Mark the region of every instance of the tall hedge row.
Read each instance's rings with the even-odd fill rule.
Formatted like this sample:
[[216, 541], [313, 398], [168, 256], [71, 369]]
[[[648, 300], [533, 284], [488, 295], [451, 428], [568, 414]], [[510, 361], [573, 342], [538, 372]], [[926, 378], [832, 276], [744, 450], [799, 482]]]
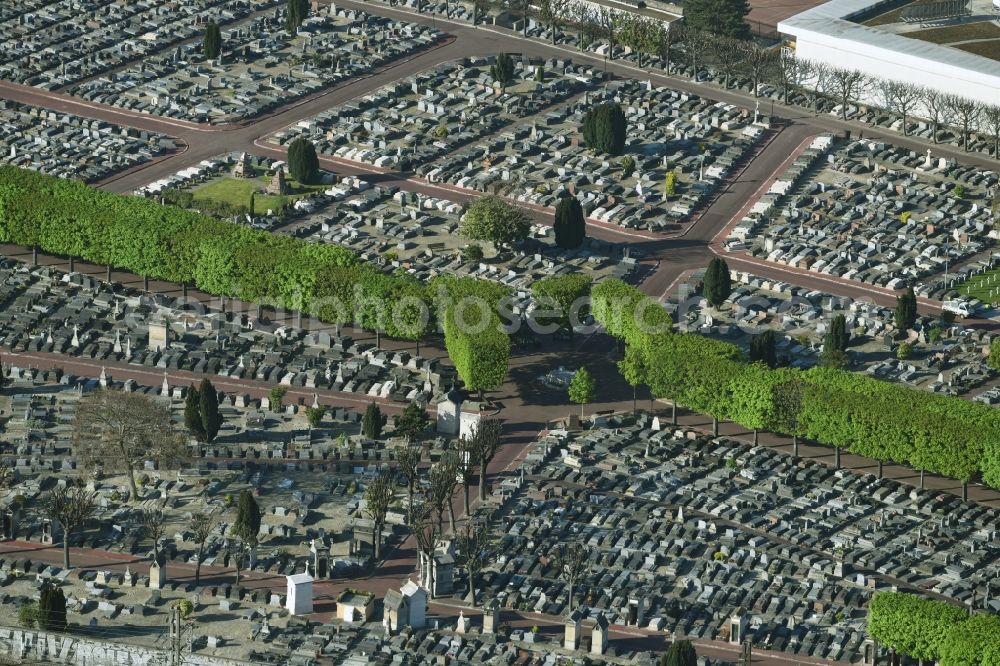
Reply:
[[0, 241], [38, 247], [54, 254], [73, 256], [99, 264], [108, 264], [143, 275], [175, 282], [191, 283], [210, 293], [305, 310], [314, 296], [315, 276], [321, 268], [331, 265], [349, 266], [357, 262], [355, 255], [342, 247], [318, 244], [252, 229], [172, 207], [165, 207], [144, 198], [113, 195], [76, 181], [66, 180], [11, 166], [0, 166]]
[[[1000, 488], [1000, 414], [986, 405], [952, 397], [942, 396], [836, 369], [816, 368], [805, 371], [746, 363], [739, 347], [698, 335], [670, 332], [669, 316], [655, 300], [619, 280], [606, 280], [593, 288], [593, 314], [611, 335], [622, 339], [642, 357], [645, 383], [655, 395], [671, 399], [717, 418], [732, 420], [748, 428], [787, 432], [789, 420], [796, 422], [798, 433], [824, 444], [841, 447], [870, 458], [898, 462], [965, 481], [981, 471], [986, 482]], [[799, 387], [794, 418], [789, 418], [786, 393], [778, 389], [791, 383]]]
[[[401, 271], [388, 275], [372, 264], [362, 264], [349, 249], [265, 232], [136, 197], [114, 195], [80, 183], [10, 166], [0, 166], [0, 240], [125, 269], [140, 275], [192, 284], [205, 292], [310, 313], [329, 323], [353, 325], [403, 339], [418, 340], [436, 324], [442, 325], [449, 354], [470, 391], [497, 388], [505, 377], [510, 350], [509, 337], [501, 326], [497, 309], [510, 292], [497, 284], [470, 278], [444, 278], [427, 285]], [[478, 296], [485, 299], [487, 325], [471, 329], [456, 325], [456, 307], [446, 305], [462, 296]], [[464, 308], [467, 320], [476, 316], [473, 308]]]
[[945, 602], [926, 599], [912, 594], [893, 592], [880, 592], [875, 595], [869, 605], [868, 634], [881, 645], [902, 654], [925, 661], [937, 661], [943, 666], [996, 666], [1000, 650], [1000, 616], [982, 613], [969, 616], [965, 609]]

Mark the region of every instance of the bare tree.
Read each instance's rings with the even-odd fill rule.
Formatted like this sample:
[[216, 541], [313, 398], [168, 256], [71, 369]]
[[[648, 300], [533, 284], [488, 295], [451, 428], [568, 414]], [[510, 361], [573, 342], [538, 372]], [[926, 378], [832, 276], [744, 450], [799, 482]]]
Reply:
[[804, 71], [807, 67], [807, 63], [799, 59], [792, 52], [786, 53], [782, 52], [781, 56], [775, 59], [775, 67], [773, 71], [777, 74], [781, 90], [782, 102], [787, 105], [789, 102], [789, 94], [792, 89], [801, 83]]
[[141, 520], [143, 533], [152, 540], [153, 550], [153, 561], [160, 563], [160, 542], [164, 535], [166, 527], [162, 510], [156, 508], [143, 510]]
[[433, 563], [437, 532], [433, 506], [428, 502], [424, 502], [414, 515], [410, 525], [411, 531], [417, 543], [421, 573], [422, 582], [425, 581], [430, 595], [434, 597], [434, 572]]
[[453, 505], [453, 498], [457, 481], [456, 457], [452, 453], [444, 455], [441, 460], [430, 469], [430, 493], [431, 501], [436, 511], [439, 531], [443, 533], [443, 516], [447, 509], [449, 516], [449, 527], [451, 532], [455, 532], [455, 525]]
[[490, 0], [473, 0], [473, 25], [475, 26], [479, 24], [481, 18], [485, 17], [488, 12], [491, 5], [492, 4]]
[[589, 567], [589, 549], [583, 544], [579, 542], [574, 542], [570, 544], [561, 544], [557, 547], [554, 558], [555, 565], [559, 575], [568, 586], [568, 608], [571, 613], [574, 608], [574, 593], [577, 582], [581, 576], [585, 574]]
[[485, 418], [478, 423], [469, 440], [470, 451], [474, 452], [475, 457], [479, 467], [479, 478], [478, 497], [480, 502], [484, 502], [486, 498], [486, 482], [487, 468], [499, 449], [502, 430], [502, 423], [499, 419], [491, 418]]
[[195, 584], [200, 583], [200, 570], [202, 563], [205, 545], [209, 537], [217, 525], [209, 513], [197, 513], [192, 518], [191, 527], [193, 536], [193, 540], [197, 545], [195, 580]]
[[550, 31], [552, 44], [556, 43], [558, 30], [567, 18], [571, 5], [570, 0], [538, 0], [537, 5], [540, 20], [547, 25]]
[[523, 36], [527, 37], [527, 30], [528, 18], [531, 8], [531, 0], [506, 0], [506, 5], [512, 13], [519, 16], [522, 23], [522, 32]]
[[618, 11], [602, 5], [594, 8], [594, 17], [601, 30], [603, 38], [607, 39], [609, 43], [608, 54], [609, 59], [614, 60], [614, 51], [618, 29], [621, 19], [621, 15]]
[[911, 112], [921, 100], [923, 90], [918, 86], [899, 81], [882, 79], [877, 84], [877, 88], [881, 102], [886, 109], [899, 114], [902, 119], [904, 137], [908, 134], [908, 118], [912, 115]]
[[748, 40], [739, 40], [738, 49], [741, 54], [740, 67], [750, 79], [754, 97], [758, 97], [760, 83], [767, 78], [770, 73], [776, 66], [777, 58], [772, 50], [761, 48], [756, 42]]
[[474, 608], [476, 605], [476, 583], [480, 573], [487, 562], [493, 555], [496, 543], [491, 534], [486, 520], [481, 518], [474, 520], [468, 520], [456, 538], [458, 551], [467, 574], [469, 583], [469, 590], [467, 600]]
[[96, 493], [89, 492], [77, 486], [68, 485], [64, 487], [57, 486], [48, 492], [43, 501], [42, 508], [44, 513], [49, 519], [58, 523], [63, 533], [63, 568], [70, 569], [70, 555], [69, 550], [71, 538], [76, 530], [83, 525], [96, 511]]
[[869, 77], [859, 70], [846, 68], [832, 67], [829, 73], [830, 81], [840, 106], [841, 120], [847, 120], [847, 109], [849, 102], [858, 100], [869, 83]]
[[977, 101], [959, 95], [949, 94], [945, 96], [945, 104], [950, 114], [954, 117], [958, 119], [962, 132], [962, 145], [964, 152], [969, 150], [968, 144], [971, 131], [978, 121], [982, 110], [981, 104]]
[[725, 37], [714, 37], [713, 35], [710, 39], [715, 62], [724, 77], [724, 86], [726, 90], [730, 89], [731, 79], [736, 72], [743, 56], [742, 49], [738, 41]]
[[819, 105], [819, 101], [824, 94], [830, 89], [831, 77], [831, 67], [825, 63], [814, 61], [809, 61], [799, 60], [802, 71], [803, 80], [808, 82], [807, 93], [811, 98], [811, 104], [814, 115], [818, 115]]
[[133, 500], [138, 497], [135, 474], [146, 460], [155, 460], [161, 467], [168, 468], [179, 463], [186, 455], [186, 444], [171, 431], [170, 411], [166, 406], [143, 394], [101, 389], [83, 398], [77, 407], [73, 433], [74, 448], [86, 466], [114, 472], [124, 468], [127, 472]]
[[422, 449], [418, 446], [409, 445], [397, 450], [396, 456], [399, 470], [407, 481], [408, 497], [407, 518], [408, 522], [412, 520], [413, 510], [413, 502], [414, 490], [419, 477], [419, 469], [422, 453]]
[[231, 534], [231, 539], [227, 544], [227, 551], [234, 567], [235, 579], [235, 585], [239, 586], [243, 565], [243, 561], [249, 550], [248, 544], [240, 537]]
[[389, 505], [394, 495], [392, 479], [389, 474], [380, 474], [371, 481], [365, 489], [364, 496], [366, 503], [365, 511], [374, 524], [373, 537], [374, 557], [376, 561], [380, 559], [381, 553], [381, 538]]
[[939, 91], [929, 87], [927, 87], [922, 90], [921, 101], [928, 116], [932, 123], [932, 138], [934, 143], [938, 143], [938, 135], [940, 127], [940, 122], [947, 109], [947, 96]]
[[692, 80], [699, 81], [700, 69], [713, 46], [710, 34], [704, 32], [693, 28], [683, 27], [680, 31], [679, 39], [683, 42], [683, 47], [685, 51], [690, 59], [692, 68]]
[[463, 511], [464, 515], [468, 516], [470, 512], [469, 491], [471, 479], [476, 470], [477, 463], [475, 452], [472, 448], [470, 442], [465, 438], [461, 438], [458, 443], [456, 461], [456, 466], [457, 474], [461, 477], [461, 481], [463, 488]]
[[984, 105], [982, 112], [986, 130], [988, 131], [993, 140], [993, 153], [994, 157], [1000, 157], [1000, 106], [994, 105]]

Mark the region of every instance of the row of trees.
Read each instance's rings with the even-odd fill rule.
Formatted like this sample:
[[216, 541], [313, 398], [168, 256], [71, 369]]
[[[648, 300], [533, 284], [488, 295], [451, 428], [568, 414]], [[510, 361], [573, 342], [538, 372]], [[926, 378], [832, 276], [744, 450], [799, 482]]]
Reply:
[[[463, 381], [470, 390], [491, 390], [503, 383], [509, 355], [509, 339], [498, 324], [496, 308], [510, 291], [487, 281], [446, 276], [425, 284], [404, 273], [387, 274], [371, 264], [359, 264], [356, 256], [344, 248], [268, 233], [158, 204], [142, 198], [112, 195], [86, 185], [4, 165], [0, 170], [0, 240], [126, 269], [138, 274], [196, 286], [204, 292], [301, 311], [338, 326], [351, 325], [402, 339], [418, 341], [438, 324], [444, 329], [447, 347]], [[470, 207], [473, 213], [464, 230], [472, 237], [486, 237], [499, 244], [514, 242], [531, 227], [526, 213], [496, 197], [483, 197]], [[442, 289], [454, 299], [464, 295], [484, 297], [489, 310], [480, 326], [453, 326], [456, 312], [437, 302]], [[477, 319], [467, 308], [462, 321]]]
[[969, 614], [967, 610], [942, 601], [934, 601], [910, 594], [897, 592], [880, 592], [875, 595], [869, 605], [868, 634], [880, 644], [899, 654], [923, 661], [936, 661], [943, 666], [989, 666], [1000, 663], [1000, 616], [989, 613]]
[[864, 99], [901, 117], [906, 135], [913, 117], [919, 114], [931, 122], [935, 143], [942, 127], [947, 124], [958, 129], [963, 148], [968, 149], [971, 132], [979, 129], [992, 137], [992, 154], [1000, 157], [1000, 104], [984, 104], [958, 95], [895, 80], [874, 78], [858, 70], [800, 59], [750, 41], [749, 25], [744, 20], [749, 8], [745, 0], [701, 0], [686, 4], [684, 22], [675, 22], [667, 29], [661, 22], [632, 13], [562, 0], [543, 0], [538, 6], [538, 18], [549, 27], [554, 39], [557, 29], [569, 24], [576, 26], [582, 34], [585, 47], [597, 39], [607, 41], [612, 48], [609, 54], [614, 59], [614, 46], [618, 43], [636, 53], [641, 67], [644, 57], [657, 58], [668, 73], [682, 61], [696, 80], [705, 68], [710, 66], [723, 77], [727, 89], [737, 77], [742, 77], [755, 97], [762, 82], [778, 86], [783, 101], [789, 104], [792, 91], [805, 93], [807, 103], [818, 113], [821, 99], [827, 98], [839, 105], [841, 117], [846, 120], [850, 103]]
[[921, 471], [930, 471], [967, 482], [980, 471], [988, 484], [1000, 488], [1000, 418], [990, 407], [955, 397], [941, 396], [834, 368], [820, 367], [806, 371], [790, 368], [771, 369], [764, 363], [746, 363], [740, 347], [693, 334], [672, 333], [670, 317], [656, 301], [623, 282], [611, 278], [594, 287], [592, 307], [594, 316], [610, 334], [627, 342], [626, 354], [619, 366], [629, 384], [648, 386], [653, 395], [667, 398], [713, 417], [717, 429], [719, 419], [729, 419], [755, 431], [764, 429], [810, 439], [883, 462], [904, 462]]

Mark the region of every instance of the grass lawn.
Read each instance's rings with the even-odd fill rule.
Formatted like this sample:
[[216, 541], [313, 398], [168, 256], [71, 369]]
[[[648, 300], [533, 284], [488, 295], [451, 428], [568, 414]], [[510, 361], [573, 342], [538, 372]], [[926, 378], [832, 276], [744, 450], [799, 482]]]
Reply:
[[910, 2], [885, 13], [881, 14], [863, 22], [864, 25], [873, 27], [902, 22], [901, 15], [903, 10], [910, 5], [915, 3]]
[[[968, 281], [957, 286], [958, 291], [963, 294], [978, 299], [987, 304], [1000, 301], [1000, 268], [975, 275]], [[991, 293], [994, 289], [997, 293]]]
[[986, 57], [996, 61], [1000, 61], [1000, 39], [996, 40], [960, 45], [953, 47], [971, 53]]
[[[981, 22], [921, 30], [912, 32], [902, 33], [903, 36], [937, 44], [947, 44], [961, 41], [979, 39], [1000, 39], [1000, 27], [990, 21]], [[970, 50], [966, 47], [976, 46], [975, 44], [955, 47]]]
[[[214, 181], [197, 188], [192, 193], [195, 201], [212, 201], [226, 203], [235, 206], [249, 206], [251, 193], [257, 192], [254, 198], [255, 213], [264, 213], [269, 209], [276, 210], [280, 208], [283, 198], [278, 196], [261, 194], [261, 190], [270, 182], [271, 176], [260, 176], [253, 179], [241, 179], [226, 177]], [[284, 199], [288, 201], [293, 201], [325, 188], [325, 185], [302, 185], [289, 178], [289, 193]]]

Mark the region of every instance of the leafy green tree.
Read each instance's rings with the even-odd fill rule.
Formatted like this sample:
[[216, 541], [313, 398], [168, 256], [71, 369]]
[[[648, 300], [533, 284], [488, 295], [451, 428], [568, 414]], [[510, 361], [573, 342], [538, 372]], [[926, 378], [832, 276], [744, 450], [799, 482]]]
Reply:
[[717, 307], [721, 306], [732, 292], [731, 278], [728, 266], [724, 259], [716, 257], [710, 261], [703, 279], [703, 294], [712, 306]]
[[637, 388], [646, 382], [646, 373], [645, 356], [636, 344], [630, 344], [626, 346], [624, 358], [617, 364], [620, 372], [625, 380], [633, 389], [633, 414], [637, 413]]
[[272, 411], [277, 413], [281, 412], [285, 395], [287, 394], [287, 388], [283, 386], [276, 386], [271, 388], [269, 395], [269, 404]]
[[288, 151], [288, 162], [290, 175], [301, 184], [312, 184], [318, 181], [319, 175], [319, 162], [314, 143], [303, 137], [298, 137], [289, 144]]
[[898, 331], [905, 331], [913, 328], [916, 322], [917, 316], [917, 300], [914, 292], [912, 286], [907, 288], [906, 292], [897, 298], [897, 304], [894, 313], [894, 322]]
[[220, 27], [214, 20], [206, 25], [203, 41], [203, 52], [206, 58], [210, 59], [214, 59], [218, 58], [221, 52], [222, 43], [222, 39]]
[[371, 402], [368, 406], [362, 420], [362, 434], [369, 439], [375, 440], [379, 439], [385, 419], [377, 403]]
[[404, 438], [408, 441], [422, 434], [429, 426], [431, 422], [429, 415], [426, 409], [415, 401], [409, 403], [401, 415], [397, 416], [394, 421], [395, 434]]
[[201, 402], [197, 387], [192, 384], [189, 388], [185, 397], [184, 418], [185, 426], [191, 435], [201, 442], [206, 441], [204, 427], [201, 412]]
[[324, 417], [327, 409], [321, 406], [317, 407], [312, 407], [310, 406], [305, 409], [306, 418], [310, 428], [316, 428], [320, 426]]
[[[589, 308], [588, 303], [593, 279], [590, 276], [578, 273], [570, 273], [564, 275], [545, 278], [536, 282], [532, 286], [532, 292], [542, 311], [554, 311], [552, 321], [558, 324], [560, 328], [567, 329], [572, 333], [572, 327], [574, 319], [578, 321], [587, 316]], [[541, 321], [545, 326], [550, 321]]]
[[460, 234], [472, 240], [489, 241], [498, 247], [508, 247], [524, 240], [530, 232], [531, 218], [524, 210], [495, 195], [484, 195], [475, 200], [467, 209], [461, 223]]
[[793, 440], [793, 455], [798, 455], [799, 438], [805, 434], [801, 422], [802, 404], [806, 387], [805, 383], [796, 379], [789, 378], [772, 384], [772, 401], [773, 407], [771, 428], [777, 432], [792, 436]]
[[583, 416], [583, 410], [585, 405], [593, 401], [596, 397], [596, 381], [591, 375], [586, 367], [581, 367], [574, 375], [568, 387], [568, 395], [571, 401], [581, 406], [581, 419]]
[[625, 147], [627, 123], [623, 109], [617, 103], [605, 103], [590, 108], [586, 113], [583, 120], [582, 131], [587, 146], [598, 152], [614, 155], [621, 155]]
[[980, 666], [997, 662], [988, 659], [1000, 649], [1000, 616], [989, 613], [977, 613], [965, 620], [947, 628], [939, 647], [939, 663], [948, 666]]
[[689, 0], [684, 7], [684, 21], [686, 28], [703, 31], [719, 36], [740, 39], [747, 39], [751, 37], [750, 25], [744, 20], [751, 10], [748, 0]]
[[33, 629], [37, 627], [39, 623], [39, 619], [40, 611], [39, 602], [32, 600], [28, 600], [20, 605], [17, 610], [18, 624], [22, 627], [28, 629]]
[[938, 660], [949, 630], [966, 619], [967, 613], [964, 609], [943, 602], [926, 599], [910, 594], [894, 592], [877, 592], [869, 604], [868, 635], [892, 650], [919, 660]]
[[635, 160], [631, 155], [626, 155], [621, 160], [622, 178], [628, 178], [634, 173], [636, 166]]
[[286, 29], [292, 36], [296, 35], [299, 27], [309, 14], [309, 0], [287, 0], [286, 11]]
[[205, 441], [212, 442], [217, 435], [223, 422], [223, 418], [219, 410], [218, 395], [216, 390], [209, 380], [206, 378], [201, 382], [198, 394], [200, 402], [200, 413]]
[[513, 80], [515, 69], [515, 65], [512, 57], [505, 53], [500, 53], [496, 58], [490, 69], [490, 74], [494, 81], [500, 85], [503, 92], [505, 92], [506, 88]]
[[695, 648], [689, 640], [679, 640], [673, 642], [667, 652], [661, 659], [660, 666], [697, 666], [697, 656]]
[[582, 206], [576, 196], [563, 196], [558, 202], [555, 209], [554, 222], [555, 241], [558, 246], [565, 249], [577, 249], [586, 237], [586, 223]]
[[762, 333], [751, 338], [749, 359], [751, 363], [756, 362], [761, 362], [773, 369], [777, 367], [776, 342], [776, 336], [773, 330], [769, 329]]
[[991, 341], [989, 353], [987, 359], [987, 363], [992, 369], [1000, 371], [1000, 336]]
[[38, 605], [38, 622], [39, 628], [45, 631], [65, 632], [67, 625], [66, 599], [62, 588], [49, 584], [44, 584], [41, 590]]
[[909, 358], [912, 354], [912, 345], [908, 342], [902, 342], [897, 348], [897, 358], [901, 360], [905, 360]]

